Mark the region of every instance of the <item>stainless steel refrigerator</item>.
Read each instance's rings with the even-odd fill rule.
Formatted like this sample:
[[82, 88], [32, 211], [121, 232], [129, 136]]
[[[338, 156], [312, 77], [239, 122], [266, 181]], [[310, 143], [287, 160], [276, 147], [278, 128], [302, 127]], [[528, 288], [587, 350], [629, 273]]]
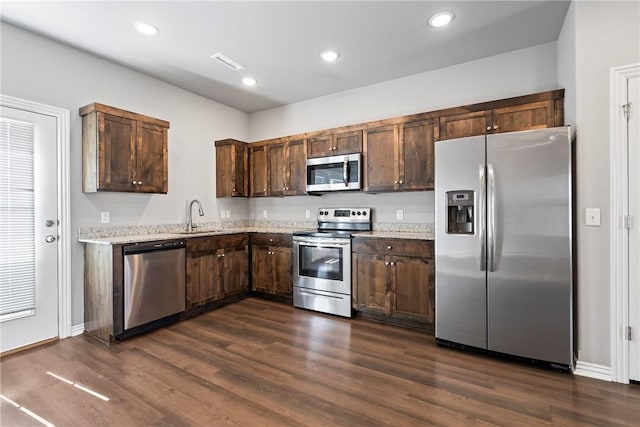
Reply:
[[435, 148], [435, 173], [436, 335], [439, 343], [454, 343], [548, 362], [573, 368], [572, 259], [572, 184], [571, 131], [569, 127], [553, 128], [473, 137], [437, 142]]

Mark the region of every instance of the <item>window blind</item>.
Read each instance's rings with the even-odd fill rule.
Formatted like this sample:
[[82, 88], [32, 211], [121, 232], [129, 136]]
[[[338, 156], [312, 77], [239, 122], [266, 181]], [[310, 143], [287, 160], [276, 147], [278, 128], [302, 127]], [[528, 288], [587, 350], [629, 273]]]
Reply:
[[34, 211], [34, 126], [30, 123], [0, 118], [0, 316], [5, 317], [10, 314], [35, 309], [35, 244]]

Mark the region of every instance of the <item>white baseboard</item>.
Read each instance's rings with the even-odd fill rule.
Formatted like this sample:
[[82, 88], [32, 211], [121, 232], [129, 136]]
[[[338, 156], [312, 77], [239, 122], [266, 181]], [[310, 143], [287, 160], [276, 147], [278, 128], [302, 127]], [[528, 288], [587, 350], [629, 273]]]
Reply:
[[592, 378], [605, 381], [611, 382], [612, 378], [611, 368], [607, 366], [604, 366], [586, 362], [577, 361], [575, 369], [573, 373], [576, 375]]
[[75, 336], [79, 335], [83, 333], [85, 329], [85, 327], [84, 322], [83, 324], [75, 325], [72, 326], [71, 335], [71, 336]]

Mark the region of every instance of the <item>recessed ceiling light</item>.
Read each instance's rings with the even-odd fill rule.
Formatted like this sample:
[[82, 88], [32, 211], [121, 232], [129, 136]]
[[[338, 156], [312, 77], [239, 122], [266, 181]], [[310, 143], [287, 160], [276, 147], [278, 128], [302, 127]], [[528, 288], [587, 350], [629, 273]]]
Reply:
[[158, 33], [158, 28], [150, 24], [143, 22], [139, 21], [134, 23], [134, 27], [141, 33], [147, 35], [154, 35]]
[[433, 15], [429, 20], [429, 25], [436, 27], [442, 27], [448, 25], [454, 18], [454, 14], [449, 11], [442, 11], [444, 12], [439, 12]]
[[321, 52], [320, 56], [324, 61], [328, 62], [332, 62], [338, 59], [339, 55], [339, 53], [335, 51], [331, 50], [324, 50], [326, 51]]
[[249, 77], [245, 77], [243, 78], [242, 79], [242, 83], [247, 86], [252, 86], [256, 85], [257, 81], [255, 78]]

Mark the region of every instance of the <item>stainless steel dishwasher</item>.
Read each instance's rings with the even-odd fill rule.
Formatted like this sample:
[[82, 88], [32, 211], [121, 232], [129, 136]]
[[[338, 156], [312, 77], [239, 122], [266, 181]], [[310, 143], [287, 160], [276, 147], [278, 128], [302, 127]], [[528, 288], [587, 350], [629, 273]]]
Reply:
[[142, 243], [123, 247], [124, 261], [124, 305], [123, 310], [125, 331], [185, 311], [186, 257], [185, 240]]

